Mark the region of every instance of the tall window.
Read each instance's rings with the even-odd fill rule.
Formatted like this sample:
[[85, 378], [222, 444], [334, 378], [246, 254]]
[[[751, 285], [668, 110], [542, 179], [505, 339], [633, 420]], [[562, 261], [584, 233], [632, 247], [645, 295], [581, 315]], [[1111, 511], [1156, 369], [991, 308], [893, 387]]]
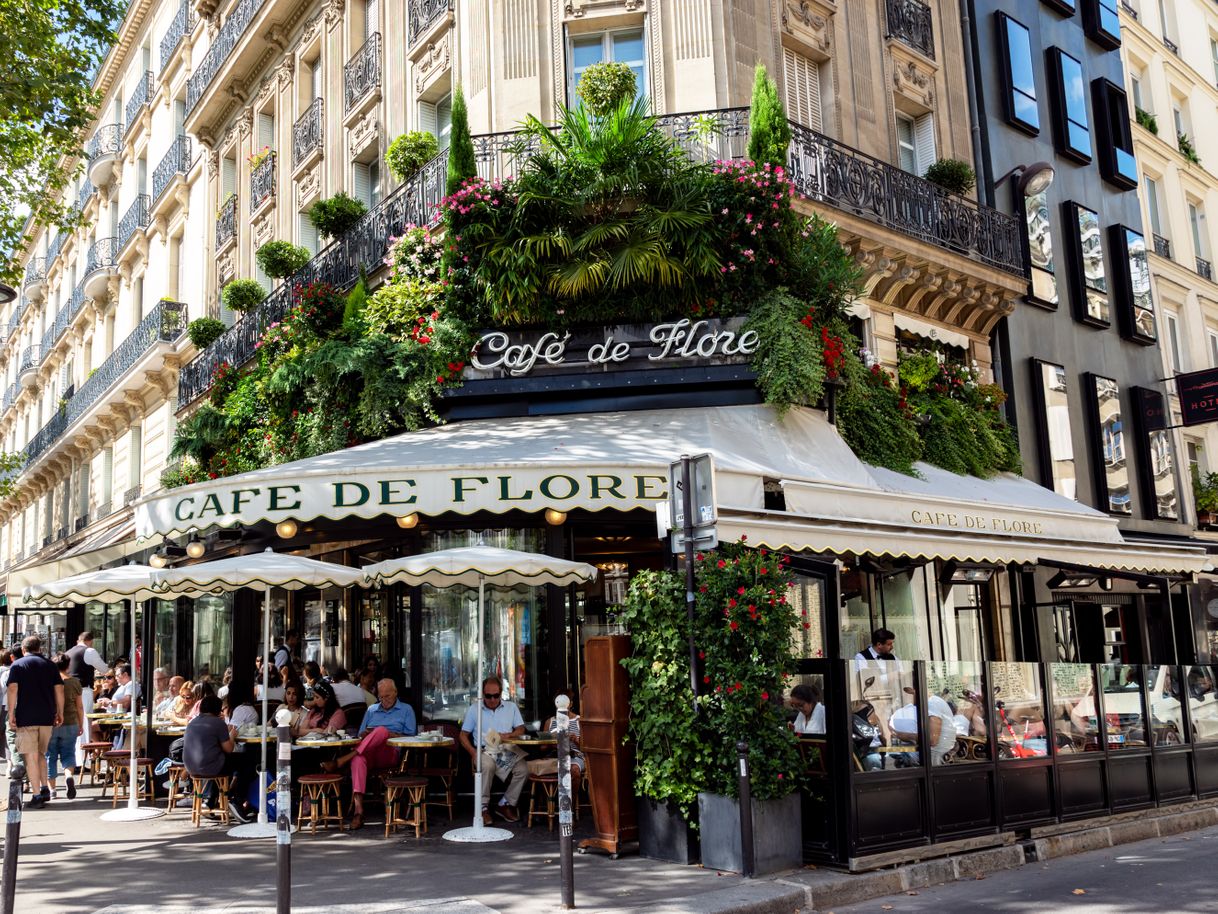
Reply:
[[364, 40], [366, 41], [375, 33], [379, 31], [379, 25], [380, 15], [379, 10], [380, 4], [379, 0], [365, 0], [364, 5]]
[[1101, 46], [1111, 50], [1119, 47], [1121, 43], [1121, 32], [1116, 0], [1084, 0], [1084, 28], [1089, 38]]
[[431, 133], [436, 136], [439, 150], [443, 151], [449, 147], [451, 137], [452, 115], [452, 96], [450, 94], [435, 102], [419, 101], [419, 107], [420, 129]]
[[613, 62], [624, 63], [635, 73], [638, 95], [646, 95], [648, 91], [646, 80], [644, 35], [642, 29], [621, 30], [572, 35], [569, 42], [570, 51], [569, 58], [571, 67], [568, 84], [569, 103], [573, 104], [578, 100], [575, 91], [584, 71], [591, 65], [602, 62]]
[[1215, 81], [1218, 82], [1218, 39], [1211, 37], [1209, 42], [1211, 53], [1211, 60]]
[[1039, 118], [1029, 30], [1021, 23], [1000, 12], [998, 13], [1000, 53], [1004, 68], [1006, 117], [1014, 125], [1034, 134], [1039, 132]]
[[1127, 99], [1124, 91], [1114, 83], [1103, 77], [1092, 82], [1092, 92], [1099, 142], [1099, 164], [1101, 173], [1107, 181], [1125, 190], [1137, 188], [1137, 176]]
[[370, 210], [380, 202], [380, 158], [373, 158], [370, 162], [364, 163], [359, 162], [353, 163], [353, 196], [363, 202]]
[[1057, 364], [1033, 360], [1033, 377], [1039, 410], [1036, 418], [1040, 431], [1040, 460], [1043, 485], [1068, 498], [1077, 498], [1077, 480], [1073, 447], [1071, 412], [1068, 393], [1065, 368]]
[[298, 236], [300, 245], [306, 248], [312, 254], [316, 254], [320, 248], [318, 231], [309, 218], [307, 213], [303, 212], [298, 214], [299, 226]]
[[1114, 301], [1123, 335], [1136, 342], [1151, 344], [1157, 339], [1149, 265], [1145, 237], [1140, 233], [1119, 224], [1108, 228], [1113, 268], [1113, 283]]
[[1130, 81], [1131, 95], [1136, 109], [1150, 112], [1143, 95], [1142, 86], [1142, 74], [1138, 73], [1133, 73], [1130, 77]]
[[1199, 258], [1204, 258], [1208, 256], [1208, 247], [1205, 243], [1204, 216], [1201, 204], [1190, 200], [1187, 205], [1190, 224], [1190, 229], [1195, 256]]
[[1097, 504], [1102, 510], [1127, 515], [1132, 513], [1132, 506], [1126, 449], [1126, 430], [1116, 380], [1096, 375], [1088, 377], [1092, 425], [1094, 430], [1097, 465], [1103, 468], [1103, 472], [1096, 474]]
[[921, 177], [935, 160], [935, 142], [933, 118], [930, 114], [914, 117], [898, 112], [896, 116], [896, 129], [898, 164], [901, 169]]
[[1164, 312], [1164, 327], [1165, 331], [1169, 366], [1173, 373], [1178, 374], [1184, 371], [1178, 316], [1171, 312]]
[[1218, 367], [1218, 332], [1212, 329], [1207, 331], [1207, 339], [1209, 351], [1211, 367]]
[[1067, 215], [1067, 234], [1073, 262], [1070, 274], [1075, 283], [1076, 317], [1083, 322], [1106, 326], [1110, 319], [1107, 281], [1104, 258], [1103, 241], [1097, 213], [1074, 202], [1067, 202], [1064, 207]]
[[1029, 298], [1039, 304], [1056, 307], [1059, 301], [1055, 272], [1053, 242], [1047, 198], [1047, 190], [1033, 196], [1025, 197], [1026, 224], [1031, 274]]
[[1048, 67], [1051, 79], [1054, 114], [1055, 142], [1059, 153], [1081, 163], [1089, 162], [1091, 158], [1091, 140], [1082, 65], [1079, 61], [1055, 46], [1047, 51]]
[[798, 123], [818, 132], [822, 130], [821, 79], [821, 66], [810, 58], [789, 48], [783, 48], [784, 79], [787, 109], [791, 117]]
[[1160, 391], [1133, 386], [1132, 391], [1137, 412], [1139, 432], [1139, 462], [1143, 480], [1146, 516], [1155, 519], [1176, 520], [1179, 515], [1179, 497], [1175, 469], [1176, 456], [1170, 426], [1170, 418], [1166, 399]]
[[1157, 180], [1152, 178], [1148, 175], [1144, 175], [1143, 181], [1147, 206], [1149, 223], [1152, 231], [1155, 235], [1162, 236], [1162, 231], [1159, 204], [1159, 191]]

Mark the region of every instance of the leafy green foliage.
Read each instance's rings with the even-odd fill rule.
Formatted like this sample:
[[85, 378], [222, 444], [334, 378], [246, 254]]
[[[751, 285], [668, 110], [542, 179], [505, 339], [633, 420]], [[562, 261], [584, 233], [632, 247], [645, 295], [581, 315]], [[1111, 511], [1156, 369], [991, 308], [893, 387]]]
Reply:
[[808, 325], [800, 323], [808, 309], [807, 304], [793, 296], [784, 288], [778, 288], [764, 295], [756, 304], [745, 323], [744, 330], [756, 333], [760, 342], [751, 363], [766, 402], [774, 406], [782, 413], [794, 405], [817, 406], [823, 395], [826, 375], [820, 336]]
[[187, 334], [192, 344], [200, 351], [204, 350], [223, 334], [227, 328], [223, 322], [217, 319], [208, 317], [201, 317], [190, 322], [187, 328]]
[[909, 474], [914, 472], [913, 465], [922, 455], [922, 445], [903, 397], [886, 371], [878, 365], [868, 367], [856, 356], [846, 360], [845, 383], [837, 398], [837, 427], [847, 444], [865, 462]]
[[236, 312], [246, 312], [258, 306], [266, 296], [266, 291], [257, 280], [247, 278], [233, 280], [224, 287], [221, 294], [221, 299], [224, 306], [229, 309]]
[[282, 240], [273, 240], [262, 245], [254, 255], [259, 266], [268, 277], [279, 279], [289, 277], [301, 269], [310, 259], [311, 255], [308, 249]]
[[928, 167], [924, 177], [930, 182], [949, 192], [963, 195], [972, 190], [976, 183], [976, 177], [974, 169], [965, 161], [949, 158], [941, 158]]
[[1201, 473], [1197, 464], [1193, 464], [1190, 469], [1193, 489], [1195, 510], [1199, 513], [1213, 513], [1218, 512], [1218, 472]]
[[593, 64], [583, 71], [576, 89], [577, 95], [587, 109], [596, 117], [604, 117], [620, 106], [623, 101], [633, 99], [637, 93], [637, 79], [630, 67], [623, 63], [610, 61]]
[[464, 182], [477, 176], [477, 166], [468, 119], [468, 112], [462, 88], [459, 84], [454, 91], [451, 115], [450, 144], [448, 153], [447, 174], [447, 193], [451, 194], [457, 191]]
[[163, 488], [170, 489], [199, 482], [207, 478], [206, 472], [194, 460], [183, 460], [167, 468], [161, 473], [160, 483]]
[[[350, 196], [344, 191], [340, 191], [331, 197], [316, 201], [308, 212], [308, 218], [322, 237], [336, 238], [344, 234], [366, 214], [367, 208], [363, 202]], [[306, 255], [305, 262], [309, 259]]]
[[364, 320], [370, 331], [400, 342], [409, 338], [421, 319], [437, 311], [442, 302], [443, 289], [438, 283], [407, 276], [394, 283], [382, 286], [369, 298], [364, 311]]
[[366, 278], [361, 268], [360, 276], [355, 285], [347, 296], [345, 301], [343, 317], [344, 328], [349, 335], [355, 335], [359, 333], [364, 319], [363, 313], [368, 301]]
[[408, 131], [395, 138], [388, 147], [385, 154], [385, 162], [390, 171], [398, 181], [403, 182], [414, 176], [423, 166], [437, 155], [439, 151], [437, 138], [430, 131]]
[[768, 163], [778, 166], [786, 165], [791, 135], [790, 127], [785, 108], [774, 81], [770, 79], [764, 65], [759, 63], [756, 67], [750, 111], [749, 138], [746, 157], [756, 163]]

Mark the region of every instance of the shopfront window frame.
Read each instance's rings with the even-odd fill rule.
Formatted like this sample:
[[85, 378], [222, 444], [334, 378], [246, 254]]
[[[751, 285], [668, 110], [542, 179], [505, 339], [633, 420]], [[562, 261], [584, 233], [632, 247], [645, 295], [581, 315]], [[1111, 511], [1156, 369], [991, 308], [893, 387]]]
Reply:
[[1071, 277], [1076, 321], [1103, 330], [1111, 325], [1111, 302], [1104, 247], [1104, 232], [1101, 226], [1099, 213], [1075, 201], [1068, 201], [1063, 204], [1063, 216], [1067, 229], [1068, 271]]

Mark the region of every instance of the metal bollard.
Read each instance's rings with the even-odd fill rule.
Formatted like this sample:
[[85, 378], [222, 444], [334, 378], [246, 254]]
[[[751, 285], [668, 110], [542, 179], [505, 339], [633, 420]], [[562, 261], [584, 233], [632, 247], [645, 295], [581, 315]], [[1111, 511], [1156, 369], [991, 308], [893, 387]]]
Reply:
[[572, 788], [570, 768], [570, 744], [569, 735], [570, 721], [568, 713], [570, 699], [564, 695], [559, 695], [556, 700], [556, 716], [558, 771], [558, 795], [562, 908], [574, 909], [573, 840], [573, 823]]
[[291, 711], [282, 709], [276, 713], [277, 729], [277, 773], [276, 814], [277, 914], [290, 914], [291, 908], [291, 737], [289, 726]]
[[0, 878], [0, 914], [15, 914], [15, 892], [22, 812], [22, 788], [26, 770], [20, 762], [12, 761], [9, 767], [9, 802], [7, 814], [2, 874]]
[[748, 743], [740, 740], [737, 744], [739, 767], [739, 800], [741, 843], [742, 875], [747, 878], [753, 877], [755, 869], [755, 860], [753, 828], [751, 809], [750, 775], [748, 761]]

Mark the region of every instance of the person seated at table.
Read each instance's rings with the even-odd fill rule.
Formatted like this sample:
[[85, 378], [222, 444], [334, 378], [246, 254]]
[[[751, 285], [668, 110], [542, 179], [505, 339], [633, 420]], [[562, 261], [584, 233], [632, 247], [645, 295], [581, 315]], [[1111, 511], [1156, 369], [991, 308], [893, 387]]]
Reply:
[[492, 820], [488, 808], [492, 786], [496, 776], [505, 781], [505, 791], [495, 812], [509, 822], [519, 821], [519, 814], [516, 808], [527, 776], [527, 765], [524, 755], [511, 746], [503, 744], [503, 740], [519, 738], [525, 731], [523, 719], [516, 703], [503, 700], [503, 684], [499, 677], [491, 676], [482, 682], [481, 732], [473, 733], [478, 726], [479, 709], [477, 704], [471, 705], [465, 715], [459, 736], [461, 745], [469, 754], [476, 771], [479, 751], [483, 753], [481, 810], [484, 824], [489, 826]]
[[[214, 695], [206, 695], [200, 702], [200, 714], [188, 724], [183, 739], [182, 759], [188, 773], [195, 776], [241, 775], [236, 751], [239, 747], [236, 741], [237, 729], [225, 722], [220, 716], [222, 709], [221, 699]], [[230, 813], [241, 822], [246, 821], [246, 816], [236, 800], [230, 800]], [[216, 796], [213, 788], [209, 784], [207, 802], [209, 810], [216, 807]], [[230, 797], [238, 798], [244, 792], [238, 787], [230, 791]]]
[[363, 702], [366, 704], [364, 692], [359, 686], [351, 682], [347, 670], [342, 666], [335, 668], [330, 680], [334, 690], [336, 699], [340, 706], [346, 706]]
[[[930, 694], [927, 704], [928, 726], [928, 741], [932, 766], [944, 765], [948, 755], [955, 747], [957, 735], [953, 711], [946, 701], [939, 695]], [[889, 723], [894, 737], [917, 746], [918, 741], [918, 711], [912, 687], [906, 687], [905, 691], [909, 697], [908, 703], [893, 713]], [[918, 765], [919, 759], [917, 751], [908, 754], [910, 762]]]
[[376, 693], [378, 688], [378, 680], [373, 672], [369, 670], [366, 670], [361, 673], [359, 684], [364, 702], [370, 707], [377, 703]]
[[94, 703], [103, 709], [113, 711], [130, 712], [133, 701], [137, 701], [142, 694], [138, 683], [133, 680], [130, 664], [120, 663], [115, 668], [115, 678], [118, 685], [112, 695]]
[[178, 698], [168, 719], [173, 724], [177, 726], [185, 726], [200, 713], [200, 701], [206, 694], [214, 694], [210, 689], [210, 684], [203, 681], [184, 683]]
[[153, 671], [154, 689], [152, 703], [154, 710], [167, 700], [171, 700], [175, 694], [170, 688], [171, 677], [167, 671], [163, 667], [158, 667]]
[[181, 696], [182, 687], [185, 681], [184, 677], [175, 675], [169, 678], [163, 693], [158, 693], [158, 697], [154, 705], [154, 715], [160, 719], [166, 718]]
[[239, 731], [243, 726], [256, 725], [261, 721], [258, 712], [254, 705], [253, 689], [250, 682], [243, 680], [234, 680], [230, 685], [228, 692], [223, 700], [224, 714], [225, 718], [231, 726], [237, 727]]
[[312, 733], [331, 734], [346, 727], [346, 714], [338, 704], [334, 690], [330, 683], [319, 680], [314, 686], [312, 697], [305, 702], [306, 715], [294, 731], [294, 736], [299, 737]]
[[302, 675], [304, 683], [308, 690], [312, 690], [318, 682], [322, 681], [323, 677], [321, 669], [319, 665], [316, 661], [309, 661], [304, 664]]
[[303, 688], [298, 682], [291, 682], [284, 686], [284, 698], [280, 708], [290, 711], [290, 716], [288, 726], [294, 732], [303, 720], [306, 714], [306, 710], [302, 705]]
[[792, 707], [798, 712], [792, 728], [797, 735], [820, 735], [825, 733], [825, 711], [819, 690], [815, 685], [800, 683], [792, 689], [790, 700]]
[[100, 710], [100, 702], [104, 699], [110, 699], [114, 694], [118, 687], [115, 670], [111, 667], [106, 673], [97, 677], [98, 688], [94, 703], [96, 709]]
[[[269, 702], [282, 702], [284, 698], [284, 684], [279, 670], [272, 666], [268, 672], [268, 685], [266, 697]], [[261, 701], [263, 689], [262, 679], [260, 677], [255, 686], [255, 698]]]
[[[586, 765], [583, 754], [580, 750], [580, 717], [569, 709], [574, 705], [569, 705], [568, 715], [569, 761], [574, 789], [578, 784], [579, 780]], [[543, 729], [557, 738], [558, 731], [556, 715], [547, 720]], [[559, 691], [555, 697], [564, 696], [573, 702], [574, 697], [573, 690], [568, 687]]]
[[368, 708], [359, 731], [361, 741], [356, 748], [337, 759], [323, 763], [323, 769], [330, 773], [346, 765], [351, 765], [352, 797], [354, 810], [351, 822], [351, 829], [359, 829], [363, 823], [363, 795], [366, 790], [368, 774], [392, 768], [398, 761], [399, 751], [387, 743], [390, 738], [417, 734], [414, 711], [410, 706], [398, 700], [398, 690], [393, 680], [386, 678], [377, 683], [379, 702]]

